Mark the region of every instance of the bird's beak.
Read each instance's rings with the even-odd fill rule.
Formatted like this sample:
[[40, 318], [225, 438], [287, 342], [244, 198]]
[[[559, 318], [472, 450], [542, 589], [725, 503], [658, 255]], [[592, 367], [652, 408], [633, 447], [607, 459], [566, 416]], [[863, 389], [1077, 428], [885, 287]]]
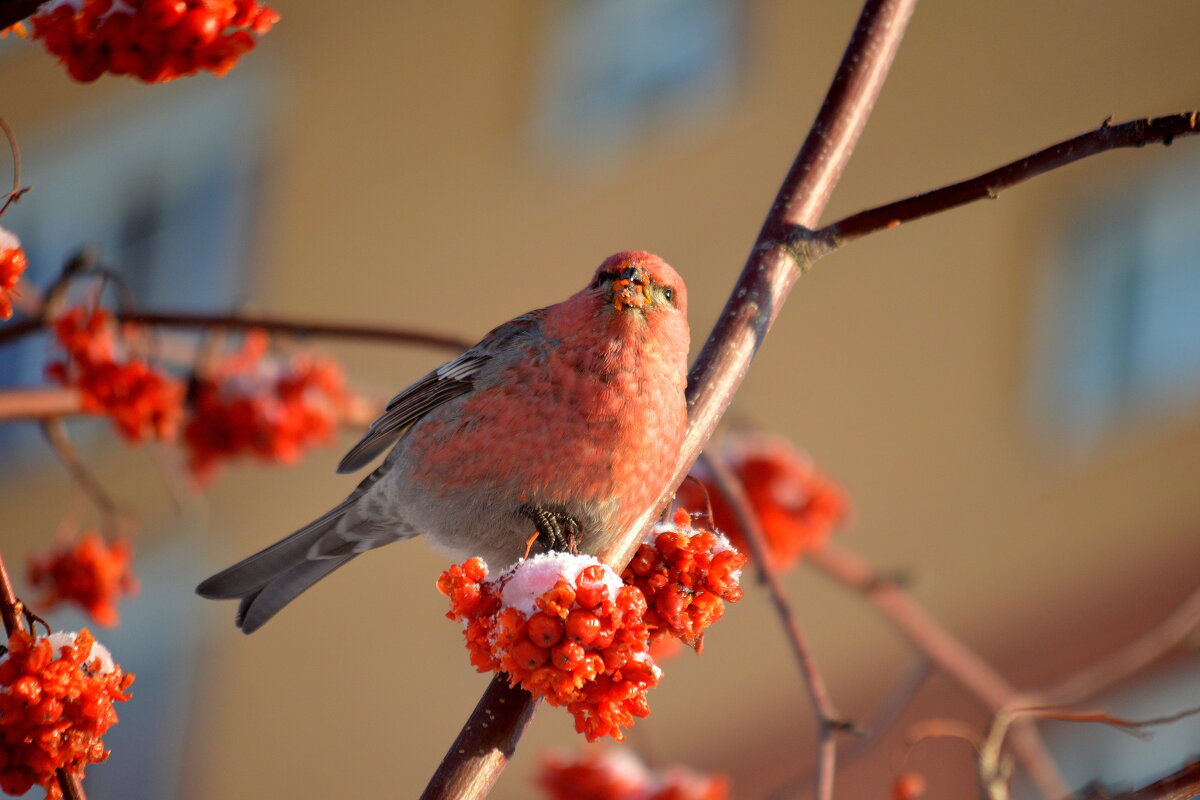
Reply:
[[614, 306], [618, 311], [630, 308], [643, 309], [647, 308], [652, 304], [652, 300], [648, 292], [649, 278], [645, 270], [637, 266], [630, 266], [611, 284], [610, 295]]

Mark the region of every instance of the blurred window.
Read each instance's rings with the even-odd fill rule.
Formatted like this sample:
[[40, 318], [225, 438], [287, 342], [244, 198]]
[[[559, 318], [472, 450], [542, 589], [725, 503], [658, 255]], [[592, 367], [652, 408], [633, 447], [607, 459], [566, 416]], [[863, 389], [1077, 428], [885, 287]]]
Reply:
[[1200, 404], [1200, 192], [1200, 159], [1176, 163], [1172, 169], [1104, 194], [1104, 198], [1081, 213], [1063, 238], [1053, 268], [1047, 271], [1042, 288], [1036, 374], [1039, 406], [1053, 429], [1081, 442], [1095, 439], [1123, 421], [1187, 412]]
[[553, 4], [544, 39], [531, 135], [540, 154], [568, 159], [601, 158], [621, 153], [637, 136], [656, 123], [677, 123], [680, 127], [708, 114], [725, 100], [733, 83], [741, 41], [742, 5], [731, 0], [591, 0]]
[[[237, 303], [245, 290], [248, 258], [253, 237], [264, 156], [265, 90], [252, 74], [239, 72], [238, 80], [186, 82], [141, 90], [137, 102], [61, 118], [51, 130], [17, 132], [23, 148], [23, 182], [34, 187], [0, 222], [19, 236], [29, 257], [28, 281], [42, 288], [54, 279], [68, 258], [87, 245], [97, 247], [102, 263], [124, 276], [140, 307], [158, 309], [220, 310]], [[43, 334], [0, 349], [0, 387], [44, 384], [43, 372], [48, 344]], [[0, 450], [32, 436], [32, 426], [0, 426]]]

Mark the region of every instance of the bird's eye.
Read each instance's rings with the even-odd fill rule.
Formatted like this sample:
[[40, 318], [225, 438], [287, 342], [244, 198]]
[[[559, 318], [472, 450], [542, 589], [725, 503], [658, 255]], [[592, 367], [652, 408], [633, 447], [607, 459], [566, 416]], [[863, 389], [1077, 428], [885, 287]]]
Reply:
[[666, 300], [673, 303], [674, 299], [674, 294], [673, 289], [667, 287], [663, 289], [663, 294]]

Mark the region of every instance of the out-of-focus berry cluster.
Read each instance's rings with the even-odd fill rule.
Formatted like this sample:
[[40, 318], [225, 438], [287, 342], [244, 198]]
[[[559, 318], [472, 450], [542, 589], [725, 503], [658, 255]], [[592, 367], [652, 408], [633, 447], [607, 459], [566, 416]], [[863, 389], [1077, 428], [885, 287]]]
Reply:
[[47, 375], [63, 385], [76, 387], [81, 391], [84, 411], [110, 417], [120, 434], [130, 442], [137, 443], [147, 438], [170, 439], [176, 434], [184, 393], [181, 383], [117, 346], [116, 325], [106, 310], [77, 307], [69, 310], [54, 322], [54, 331], [64, 357], [47, 365]]
[[15, 288], [27, 266], [27, 261], [25, 253], [21, 247], [18, 237], [0, 226], [0, 320], [6, 320], [11, 318], [13, 309], [12, 298], [15, 293]]
[[506, 671], [513, 685], [520, 685], [555, 706], [565, 706], [575, 718], [576, 728], [591, 741], [609, 735], [620, 741], [623, 737], [622, 728], [649, 714], [645, 693], [659, 682], [660, 671], [647, 653], [649, 634], [642, 618], [646, 611], [646, 600], [636, 588], [624, 585], [612, 570], [591, 558], [551, 552], [519, 563], [493, 580], [487, 580], [487, 566], [477, 557], [445, 571], [438, 580], [438, 589], [450, 598], [451, 610], [447, 616], [462, 622], [471, 660], [479, 671]]
[[[728, 437], [720, 455], [741, 483], [767, 540], [769, 562], [778, 569], [788, 569], [795, 565], [806, 551], [823, 546], [833, 531], [848, 519], [850, 508], [848, 497], [841, 487], [817, 471], [812, 463], [783, 438], [759, 434], [741, 434]], [[697, 512], [705, 511], [711, 503], [714, 525], [742, 552], [749, 552], [744, 535], [731, 508], [703, 467], [699, 465], [690, 473], [696, 480], [685, 481], [676, 495], [681, 506]]]
[[336, 431], [337, 413], [349, 402], [343, 374], [335, 362], [300, 352], [287, 360], [269, 356], [267, 336], [259, 332], [250, 332], [241, 351], [228, 357], [206, 377], [197, 378], [192, 387], [191, 415], [182, 432], [192, 474], [202, 482], [210, 481], [220, 463], [243, 455], [280, 463], [294, 463], [309, 446], [331, 441]]
[[255, 35], [263, 35], [280, 19], [278, 13], [254, 0], [54, 0], [43, 5], [30, 20], [34, 37], [42, 40], [47, 50], [58, 57], [76, 81], [92, 82], [105, 73], [133, 76], [147, 83], [161, 83], [205, 70], [221, 76], [234, 67], [241, 55], [255, 47]]
[[695, 527], [692, 516], [683, 508], [677, 510], [670, 522], [657, 524], [646, 542], [641, 545], [623, 574], [626, 583], [637, 587], [645, 596], [648, 607], [645, 621], [650, 630], [651, 643], [660, 638], [673, 636], [700, 652], [705, 629], [724, 615], [724, 601], [734, 602], [742, 598], [739, 572], [747, 558], [733, 548], [724, 537], [710, 530]]
[[305, 449], [334, 438], [338, 416], [350, 403], [342, 372], [335, 362], [301, 351], [286, 359], [268, 355], [268, 337], [259, 331], [248, 334], [241, 350], [219, 361], [213, 369], [195, 378], [187, 394], [181, 381], [130, 352], [140, 328], [127, 324], [121, 332], [107, 310], [77, 307], [67, 310], [53, 325], [63, 358], [49, 363], [46, 374], [61, 384], [79, 388], [86, 412], [109, 416], [122, 436], [134, 444], [148, 438], [174, 440], [182, 427], [182, 441], [193, 476], [202, 484], [212, 480], [221, 464], [244, 455], [276, 463], [294, 463]]
[[729, 780], [723, 776], [701, 775], [680, 766], [653, 771], [634, 756], [625, 751], [606, 749], [590, 752], [574, 758], [551, 756], [543, 758], [537, 778], [538, 785], [544, 790], [546, 800], [726, 800], [729, 794]]
[[35, 556], [30, 563], [29, 576], [32, 585], [46, 592], [38, 602], [41, 607], [50, 609], [64, 602], [75, 603], [84, 609], [97, 623], [107, 626], [117, 625], [119, 619], [116, 606], [119, 597], [137, 592], [138, 584], [130, 568], [132, 549], [128, 542], [119, 540], [109, 544], [94, 530], [83, 531], [75, 541], [57, 546], [49, 552]]
[[60, 768], [81, 776], [87, 764], [101, 762], [109, 756], [101, 737], [118, 720], [112, 702], [128, 700], [133, 677], [114, 664], [109, 654], [85, 629], [77, 633], [60, 633], [41, 638], [17, 629], [9, 638], [6, 653], [0, 657], [0, 791], [20, 796], [36, 785], [42, 787], [50, 800], [62, 797], [54, 772]]

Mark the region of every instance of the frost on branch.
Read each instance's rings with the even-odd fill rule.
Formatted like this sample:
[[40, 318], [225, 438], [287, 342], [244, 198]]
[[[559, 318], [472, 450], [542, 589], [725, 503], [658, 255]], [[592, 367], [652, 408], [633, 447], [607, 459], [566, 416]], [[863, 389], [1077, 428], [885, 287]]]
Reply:
[[6, 653], [0, 657], [0, 791], [20, 796], [36, 785], [44, 789], [49, 800], [62, 797], [55, 773], [60, 768], [82, 777], [86, 765], [103, 761], [109, 756], [101, 737], [118, 720], [112, 702], [127, 701], [134, 676], [123, 672], [110, 655], [85, 629], [77, 633], [59, 633], [40, 638], [16, 629], [9, 638]]
[[[820, 473], [809, 459], [784, 438], [762, 434], [739, 434], [729, 436], [717, 457], [723, 460], [741, 483], [767, 540], [770, 563], [777, 569], [789, 569], [809, 550], [822, 547], [834, 530], [847, 521], [851, 510], [848, 497], [841, 487]], [[690, 474], [696, 481], [686, 480], [677, 492], [677, 503], [695, 512], [705, 511], [711, 503], [714, 524], [740, 551], [749, 552], [744, 535], [732, 509], [702, 465], [697, 465]]]
[[537, 782], [544, 791], [546, 800], [725, 800], [729, 795], [729, 780], [724, 776], [699, 774], [685, 768], [676, 766], [653, 771], [626, 750], [598, 749], [576, 757], [548, 756], [542, 759]]

